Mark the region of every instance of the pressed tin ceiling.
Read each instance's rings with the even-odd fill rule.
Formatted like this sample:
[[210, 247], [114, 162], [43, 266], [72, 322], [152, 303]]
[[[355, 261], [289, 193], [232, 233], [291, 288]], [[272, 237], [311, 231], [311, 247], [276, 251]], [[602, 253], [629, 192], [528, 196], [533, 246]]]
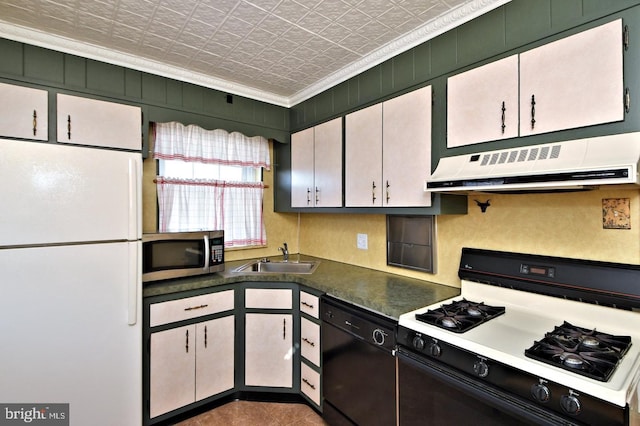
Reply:
[[396, 55], [510, 1], [506, 0], [0, 0], [0, 36], [9, 39], [148, 72], [287, 107], [292, 106]]

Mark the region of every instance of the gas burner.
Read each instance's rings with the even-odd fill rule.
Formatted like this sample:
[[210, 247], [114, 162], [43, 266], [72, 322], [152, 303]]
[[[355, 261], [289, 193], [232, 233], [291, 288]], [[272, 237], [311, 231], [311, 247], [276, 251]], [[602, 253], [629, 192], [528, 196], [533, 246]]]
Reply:
[[482, 303], [473, 302], [464, 299], [443, 305], [439, 308], [431, 310], [421, 314], [416, 314], [416, 319], [457, 333], [462, 333], [505, 312], [505, 307], [494, 307], [486, 305]]
[[545, 334], [544, 340], [534, 342], [533, 346], [525, 351], [525, 355], [543, 362], [563, 368], [599, 381], [608, 381], [620, 361], [631, 345], [631, 338], [627, 336], [616, 336], [574, 326], [565, 321], [561, 326], [555, 327], [553, 331]]

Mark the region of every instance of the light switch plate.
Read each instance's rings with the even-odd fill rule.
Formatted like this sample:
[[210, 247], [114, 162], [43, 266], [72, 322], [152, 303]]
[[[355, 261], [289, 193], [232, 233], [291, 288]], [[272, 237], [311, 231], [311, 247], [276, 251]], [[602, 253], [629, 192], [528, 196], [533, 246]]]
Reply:
[[368, 235], [366, 234], [362, 234], [358, 233], [357, 236], [357, 248], [360, 249], [367, 250], [368, 248]]

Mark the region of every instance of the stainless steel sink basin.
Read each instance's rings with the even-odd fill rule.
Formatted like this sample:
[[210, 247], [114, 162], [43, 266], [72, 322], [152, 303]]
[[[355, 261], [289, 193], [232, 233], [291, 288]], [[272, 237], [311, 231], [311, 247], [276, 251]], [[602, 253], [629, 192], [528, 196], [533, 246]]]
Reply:
[[303, 274], [310, 274], [314, 272], [320, 263], [319, 261], [290, 261], [286, 262], [282, 261], [275, 261], [253, 260], [232, 270], [232, 272], [236, 272], [262, 274], [282, 273]]

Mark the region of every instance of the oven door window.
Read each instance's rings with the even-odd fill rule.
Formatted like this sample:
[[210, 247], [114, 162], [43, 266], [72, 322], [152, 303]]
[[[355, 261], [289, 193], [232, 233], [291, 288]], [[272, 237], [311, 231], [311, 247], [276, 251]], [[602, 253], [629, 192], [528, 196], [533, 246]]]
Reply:
[[177, 269], [202, 269], [205, 265], [205, 244], [203, 239], [189, 239], [185, 240], [153, 241], [144, 243], [143, 270], [144, 273]]
[[446, 367], [429, 362], [418, 361], [400, 352], [398, 357], [399, 397], [399, 420], [401, 425], [422, 425], [426, 424], [441, 425], [473, 424], [480, 425], [567, 425], [573, 424], [570, 420], [558, 418], [551, 413], [545, 412], [521, 399], [507, 394], [473, 379], [451, 371]]

